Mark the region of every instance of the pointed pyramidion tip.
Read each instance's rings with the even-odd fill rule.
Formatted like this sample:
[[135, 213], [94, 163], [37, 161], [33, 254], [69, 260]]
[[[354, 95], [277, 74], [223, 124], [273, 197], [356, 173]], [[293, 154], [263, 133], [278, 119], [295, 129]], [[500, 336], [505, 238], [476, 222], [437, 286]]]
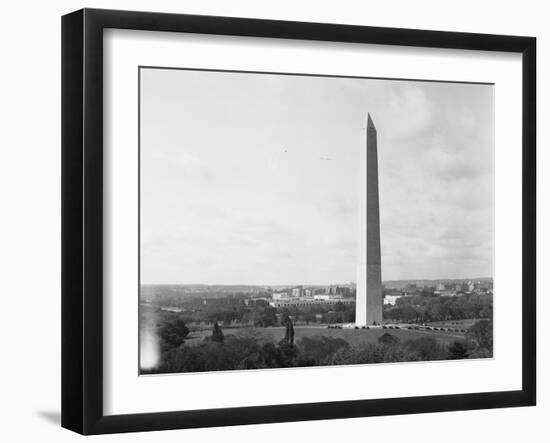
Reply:
[[368, 113], [367, 120], [367, 128], [377, 129], [375, 127], [372, 119], [370, 113]]

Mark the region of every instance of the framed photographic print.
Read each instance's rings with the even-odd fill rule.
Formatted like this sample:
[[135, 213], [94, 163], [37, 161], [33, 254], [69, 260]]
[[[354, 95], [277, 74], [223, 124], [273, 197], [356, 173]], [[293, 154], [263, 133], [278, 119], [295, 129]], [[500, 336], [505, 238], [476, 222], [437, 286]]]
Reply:
[[535, 277], [536, 243], [535, 77], [536, 43], [535, 38], [234, 18], [84, 9], [62, 17], [62, 255], [62, 426], [84, 434], [92, 434], [535, 405], [536, 394]]

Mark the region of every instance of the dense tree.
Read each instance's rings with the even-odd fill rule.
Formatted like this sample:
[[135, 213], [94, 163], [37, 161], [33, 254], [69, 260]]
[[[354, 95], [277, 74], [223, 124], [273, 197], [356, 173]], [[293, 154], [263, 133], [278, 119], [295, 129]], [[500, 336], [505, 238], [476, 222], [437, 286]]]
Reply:
[[341, 302], [339, 301], [335, 304], [334, 309], [337, 312], [342, 312], [346, 311], [346, 306]]
[[464, 359], [468, 357], [468, 346], [466, 342], [457, 340], [450, 343], [448, 347], [448, 359]]
[[189, 330], [183, 320], [177, 318], [170, 321], [163, 323], [159, 330], [159, 334], [162, 340], [170, 347], [178, 347], [183, 344], [185, 339], [189, 333]]
[[264, 327], [275, 326], [277, 323], [277, 312], [276, 308], [270, 307], [260, 308], [256, 309], [250, 313], [250, 318], [255, 326], [260, 327]]
[[349, 309], [344, 312], [343, 313], [343, 322], [346, 323], [354, 323], [355, 321], [355, 309], [351, 310], [350, 311]]
[[475, 342], [477, 350], [478, 349], [492, 350], [493, 346], [493, 324], [491, 320], [479, 320], [472, 326], [467, 330], [466, 337], [471, 340]]
[[318, 364], [340, 349], [349, 347], [349, 344], [344, 339], [321, 336], [322, 337], [304, 337], [299, 340], [296, 345], [299, 353], [299, 359], [298, 364], [301, 366], [309, 366]]
[[212, 333], [211, 340], [215, 342], [222, 343], [224, 340], [224, 336], [223, 332], [221, 328], [217, 322], [215, 322]]
[[425, 295], [421, 294], [398, 298], [395, 306], [385, 307], [384, 312], [384, 318], [396, 321], [415, 322], [456, 320], [472, 318], [492, 318], [492, 295], [486, 294], [480, 295], [476, 294], [472, 294], [454, 297], [442, 296]]
[[261, 353], [260, 367], [270, 368], [274, 368], [287, 367], [289, 362], [285, 353], [284, 354], [281, 348], [270, 342], [263, 345]]
[[351, 346], [345, 339], [322, 336], [301, 338], [292, 347], [283, 339], [277, 344], [271, 341], [261, 342], [256, 335], [239, 336], [227, 335], [222, 343], [208, 339], [189, 345], [185, 344], [178, 347], [172, 347], [161, 355], [161, 365], [152, 372], [196, 372], [241, 369], [266, 368], [278, 368], [304, 366], [357, 364], [474, 358], [490, 357], [492, 353], [484, 348], [473, 349], [471, 341], [457, 340], [446, 346], [440, 345], [433, 337], [423, 337], [403, 343], [390, 334], [383, 334], [378, 343]]
[[385, 333], [378, 338], [378, 343], [379, 343], [385, 346], [394, 346], [398, 344], [399, 343], [399, 339], [395, 336], [388, 333]]
[[298, 317], [307, 324], [311, 323], [316, 321], [316, 315], [314, 312], [310, 311], [307, 311], [305, 312]]
[[343, 313], [341, 312], [336, 312], [330, 311], [332, 312], [329, 312], [323, 316], [323, 319], [325, 323], [343, 323]]
[[293, 347], [294, 343], [294, 328], [293, 323], [290, 317], [291, 316], [286, 316], [281, 322], [284, 327], [285, 325], [285, 333], [284, 342], [287, 346], [292, 347]]
[[409, 340], [406, 344], [406, 348], [412, 353], [416, 354], [419, 360], [425, 361], [434, 360], [443, 360], [447, 358], [447, 353], [444, 347], [438, 344], [438, 342], [432, 337], [422, 337], [415, 340]]
[[409, 361], [417, 359], [415, 355], [408, 354], [404, 348], [400, 346], [388, 346], [380, 344], [369, 343], [361, 347], [356, 347], [342, 348], [324, 360], [324, 364], [333, 365], [356, 364], [378, 363], [387, 362], [398, 362]]

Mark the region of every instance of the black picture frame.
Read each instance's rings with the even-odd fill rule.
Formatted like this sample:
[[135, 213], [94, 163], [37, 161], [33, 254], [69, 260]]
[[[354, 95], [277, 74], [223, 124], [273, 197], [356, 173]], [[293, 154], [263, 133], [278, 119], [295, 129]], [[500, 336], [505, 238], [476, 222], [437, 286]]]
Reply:
[[[96, 434], [311, 420], [525, 406], [535, 405], [536, 399], [536, 38], [527, 37], [416, 30], [207, 16], [83, 9], [64, 16], [62, 20], [62, 426], [82, 434]], [[325, 41], [508, 52], [522, 54], [522, 156], [523, 160], [522, 199], [522, 390], [493, 392], [299, 404], [293, 404], [119, 415], [103, 415], [103, 297], [102, 293], [103, 245], [103, 30], [109, 28]]]

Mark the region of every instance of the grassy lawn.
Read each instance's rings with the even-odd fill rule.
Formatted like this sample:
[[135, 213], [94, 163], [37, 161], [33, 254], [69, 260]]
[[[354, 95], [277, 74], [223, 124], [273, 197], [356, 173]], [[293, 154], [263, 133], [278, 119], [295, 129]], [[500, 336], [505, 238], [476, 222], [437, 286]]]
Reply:
[[[464, 334], [454, 332], [432, 331], [400, 329], [384, 329], [380, 328], [362, 329], [330, 329], [325, 326], [297, 326], [294, 328], [295, 334], [295, 342], [299, 340], [303, 337], [318, 337], [322, 336], [345, 339], [351, 346], [358, 346], [370, 342], [376, 342], [381, 335], [388, 333], [395, 336], [402, 342], [423, 337], [432, 337], [438, 340], [442, 344], [447, 344], [454, 340], [463, 338]], [[282, 327], [273, 327], [263, 328], [250, 327], [246, 328], [222, 328], [225, 335], [246, 336], [253, 337], [262, 342], [278, 342], [285, 336], [285, 329]], [[205, 337], [211, 335], [211, 330], [191, 332], [185, 343], [189, 345], [198, 344]]]

